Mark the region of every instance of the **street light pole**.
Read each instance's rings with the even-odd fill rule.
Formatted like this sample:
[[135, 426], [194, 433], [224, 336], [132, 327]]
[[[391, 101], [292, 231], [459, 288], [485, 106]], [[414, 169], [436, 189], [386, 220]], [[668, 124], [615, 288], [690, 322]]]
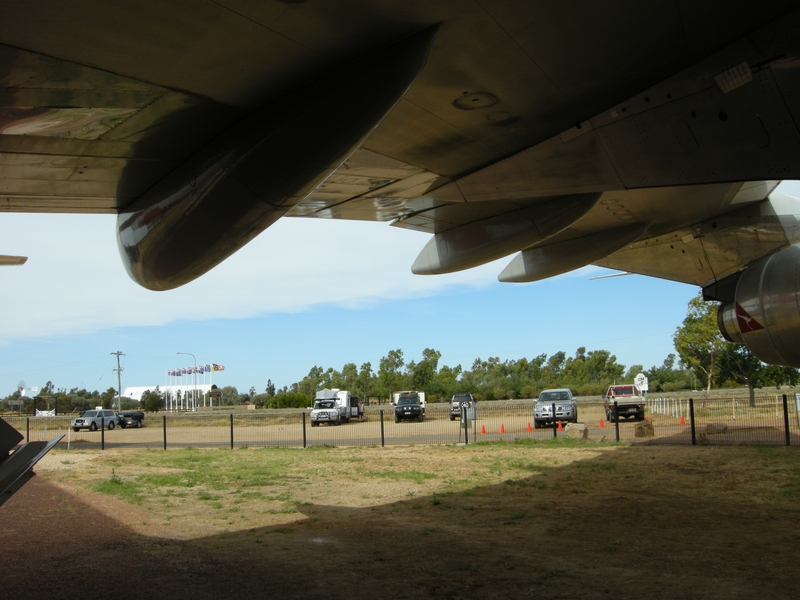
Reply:
[[123, 369], [120, 365], [120, 356], [125, 356], [125, 354], [119, 351], [111, 352], [111, 355], [115, 355], [117, 359], [117, 368], [113, 370], [117, 372], [118, 378], [118, 412], [121, 412], [121, 373]]
[[180, 354], [192, 356], [194, 362], [193, 379], [193, 392], [192, 397], [193, 411], [197, 411], [196, 392], [196, 373], [197, 375], [196, 367], [197, 363], [195, 355], [191, 353], [185, 352], [178, 352], [175, 354]]

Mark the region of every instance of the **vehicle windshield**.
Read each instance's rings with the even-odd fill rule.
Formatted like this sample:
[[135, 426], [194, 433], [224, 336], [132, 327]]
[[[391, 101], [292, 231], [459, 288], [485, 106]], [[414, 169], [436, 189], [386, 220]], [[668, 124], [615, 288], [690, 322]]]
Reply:
[[453, 397], [453, 402], [455, 403], [466, 402], [464, 401], [469, 402], [472, 400], [470, 396], [466, 394], [458, 394]]
[[333, 401], [326, 400], [324, 401], [316, 401], [314, 407], [320, 409], [330, 409], [335, 408], [335, 402]]
[[553, 402], [554, 401], [568, 401], [570, 398], [568, 392], [564, 391], [553, 391], [549, 392], [544, 392], [539, 396], [539, 401]]
[[398, 405], [414, 405], [419, 404], [419, 399], [415, 396], [407, 396], [403, 397], [400, 397], [398, 401]]
[[97, 416], [97, 411], [95, 410], [87, 410], [89, 411], [85, 411], [79, 416], [86, 417], [93, 417]]

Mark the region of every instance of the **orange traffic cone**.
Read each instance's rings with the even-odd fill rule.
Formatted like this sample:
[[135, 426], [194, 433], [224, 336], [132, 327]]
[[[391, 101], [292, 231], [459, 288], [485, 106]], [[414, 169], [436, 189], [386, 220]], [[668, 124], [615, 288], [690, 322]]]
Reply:
[[485, 425], [482, 425], [481, 430], [481, 435], [486, 435], [486, 432]]
[[684, 426], [685, 426], [685, 419], [683, 415], [681, 415], [679, 423], [679, 425]]
[[561, 421], [558, 421], [557, 427], [557, 431], [562, 431], [564, 430], [562, 425]]
[[599, 424], [599, 428], [601, 429], [604, 429], [605, 427], [604, 421], [601, 417]]
[[531, 424], [529, 421], [527, 424], [527, 432], [532, 432], [532, 429]]
[[504, 426], [505, 425], [501, 424], [499, 432], [500, 434], [504, 434], [505, 432]]

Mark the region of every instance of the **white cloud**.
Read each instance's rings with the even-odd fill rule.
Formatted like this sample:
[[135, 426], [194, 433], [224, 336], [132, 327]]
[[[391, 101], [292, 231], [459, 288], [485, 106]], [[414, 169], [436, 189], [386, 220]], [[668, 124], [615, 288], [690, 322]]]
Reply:
[[302, 311], [324, 302], [352, 306], [378, 298], [394, 298], [433, 294], [451, 284], [482, 286], [494, 282], [503, 265], [494, 264], [447, 276], [421, 277], [410, 273], [410, 266], [429, 236], [391, 227], [386, 224], [305, 219], [283, 219], [211, 272], [178, 290], [151, 293], [129, 280], [119, 257], [114, 236], [115, 218], [107, 215], [6, 214], [2, 219], [6, 233], [0, 253], [29, 255], [29, 261], [25, 266], [3, 268], [0, 273], [7, 291], [0, 316], [2, 340], [43, 337], [57, 334], [90, 332], [120, 326], [164, 324], [177, 319], [243, 318], [270, 311]]
[[[0, 253], [30, 256], [26, 266], [0, 268], [4, 292], [0, 313], [0, 344], [15, 339], [40, 338], [55, 335], [93, 332], [120, 326], [160, 325], [179, 319], [245, 318], [268, 312], [303, 311], [325, 302], [354, 307], [381, 298], [399, 298], [432, 295], [451, 285], [487, 286], [496, 282], [496, 276], [511, 259], [503, 259], [478, 268], [446, 276], [414, 276], [409, 268], [429, 236], [379, 223], [300, 219], [283, 219], [211, 272], [178, 290], [151, 293], [128, 279], [118, 254], [115, 237], [115, 217], [107, 215], [4, 214], [0, 217], [4, 233]], [[580, 278], [609, 271], [595, 267], [586, 267], [563, 276]], [[799, 182], [784, 182], [779, 191], [800, 196]]]

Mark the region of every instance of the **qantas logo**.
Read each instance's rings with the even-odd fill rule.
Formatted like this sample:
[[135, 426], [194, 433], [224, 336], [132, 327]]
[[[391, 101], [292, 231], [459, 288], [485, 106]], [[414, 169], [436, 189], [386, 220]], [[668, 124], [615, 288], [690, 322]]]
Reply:
[[754, 331], [763, 330], [764, 326], [759, 323], [749, 314], [743, 308], [737, 301], [735, 304], [735, 310], [738, 326], [741, 333], [745, 333]]

